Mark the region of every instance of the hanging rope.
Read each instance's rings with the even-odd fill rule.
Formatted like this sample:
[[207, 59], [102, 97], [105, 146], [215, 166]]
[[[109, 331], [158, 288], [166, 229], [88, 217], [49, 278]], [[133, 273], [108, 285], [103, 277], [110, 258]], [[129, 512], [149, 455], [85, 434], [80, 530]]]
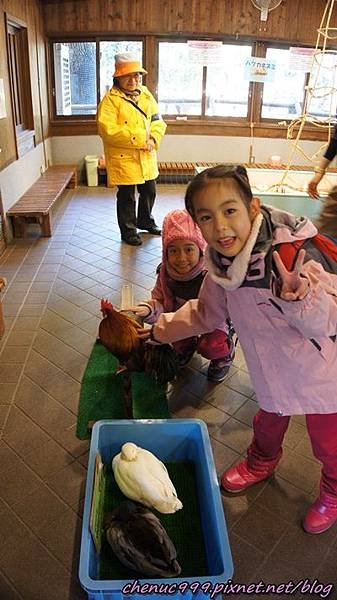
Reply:
[[[332, 114], [332, 103], [334, 96], [337, 92], [337, 88], [333, 86], [323, 86], [319, 84], [321, 74], [324, 69], [331, 71], [332, 67], [323, 64], [324, 58], [330, 54], [336, 56], [337, 50], [330, 49], [326, 49], [327, 41], [337, 39], [337, 28], [330, 26], [331, 17], [336, 0], [328, 0], [318, 30], [318, 34], [315, 49], [312, 58], [308, 84], [306, 87], [307, 92], [302, 114], [290, 123], [287, 130], [287, 139], [294, 139], [290, 150], [286, 167], [279, 182], [269, 187], [267, 191], [283, 191], [286, 186], [294, 190], [303, 192], [303, 188], [295, 187], [289, 176], [289, 172], [293, 164], [293, 158], [296, 152], [299, 153], [312, 163], [326, 146], [330, 142], [332, 126], [336, 123], [336, 113]], [[307, 122], [314, 126], [328, 131], [328, 138], [313, 155], [309, 156], [300, 145], [303, 128]], [[319, 118], [310, 111], [312, 99], [330, 97], [330, 105], [329, 116], [324, 118]], [[336, 70], [337, 66], [336, 63], [333, 67], [335, 74], [334, 81], [336, 76]], [[297, 129], [297, 133], [295, 139], [293, 138]]]

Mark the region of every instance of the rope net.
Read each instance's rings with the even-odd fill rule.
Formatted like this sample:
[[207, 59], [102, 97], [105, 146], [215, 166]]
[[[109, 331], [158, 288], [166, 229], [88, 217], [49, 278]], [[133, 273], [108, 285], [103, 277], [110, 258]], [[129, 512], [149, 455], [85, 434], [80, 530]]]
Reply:
[[[336, 0], [328, 0], [325, 7], [319, 28], [317, 30], [318, 34], [315, 48], [311, 62], [307, 85], [305, 86], [306, 92], [302, 114], [290, 122], [287, 131], [287, 139], [292, 140], [288, 160], [280, 181], [269, 187], [267, 191], [283, 192], [285, 187], [298, 191], [305, 191], [299, 187], [289, 174], [295, 154], [299, 154], [312, 164], [330, 142], [332, 128], [336, 124], [337, 86], [337, 50], [327, 48], [328, 41], [337, 39], [337, 28], [330, 26], [331, 18]], [[327, 130], [328, 138], [313, 155], [309, 155], [301, 145], [301, 137], [305, 123], [309, 123], [317, 128]], [[324, 106], [324, 111], [327, 116], [318, 116], [319, 105]], [[325, 100], [328, 100], [328, 107]]]

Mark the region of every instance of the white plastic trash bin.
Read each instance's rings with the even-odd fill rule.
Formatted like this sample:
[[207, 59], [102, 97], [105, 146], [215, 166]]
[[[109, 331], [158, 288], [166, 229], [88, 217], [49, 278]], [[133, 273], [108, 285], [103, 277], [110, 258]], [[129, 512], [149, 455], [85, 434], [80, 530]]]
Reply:
[[85, 158], [86, 169], [87, 183], [88, 186], [97, 186], [98, 184], [98, 163], [99, 157], [95, 155], [86, 155]]

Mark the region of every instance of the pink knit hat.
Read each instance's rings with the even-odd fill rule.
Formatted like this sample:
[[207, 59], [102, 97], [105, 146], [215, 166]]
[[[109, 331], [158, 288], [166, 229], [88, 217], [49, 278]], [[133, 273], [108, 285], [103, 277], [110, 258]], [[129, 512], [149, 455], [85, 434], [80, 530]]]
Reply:
[[166, 259], [168, 245], [179, 239], [185, 239], [195, 243], [202, 253], [204, 253], [206, 243], [197, 224], [193, 220], [189, 213], [184, 209], [177, 209], [168, 213], [164, 219], [162, 231], [163, 255], [163, 259]]

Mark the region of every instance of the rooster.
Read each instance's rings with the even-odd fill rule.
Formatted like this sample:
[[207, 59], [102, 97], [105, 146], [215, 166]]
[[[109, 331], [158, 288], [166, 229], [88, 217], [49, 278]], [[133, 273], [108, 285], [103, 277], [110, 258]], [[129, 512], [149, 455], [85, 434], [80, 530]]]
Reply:
[[178, 358], [172, 346], [165, 344], [156, 345], [146, 342], [139, 337], [139, 330], [143, 328], [142, 320], [131, 311], [117, 311], [109, 301], [101, 299], [101, 310], [103, 318], [99, 326], [99, 338], [102, 344], [117, 357], [121, 365], [118, 372], [123, 372], [124, 397], [127, 417], [132, 419], [131, 382], [130, 371], [145, 372], [153, 377], [157, 384], [162, 387], [166, 387], [167, 383], [175, 378], [179, 367]]

